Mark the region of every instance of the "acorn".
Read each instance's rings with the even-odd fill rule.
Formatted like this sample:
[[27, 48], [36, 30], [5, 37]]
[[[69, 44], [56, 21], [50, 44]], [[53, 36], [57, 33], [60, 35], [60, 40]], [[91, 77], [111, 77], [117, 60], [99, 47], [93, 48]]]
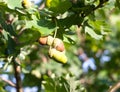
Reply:
[[54, 48], [53, 48], [49, 50], [49, 54], [51, 58], [55, 59], [57, 62], [65, 64], [66, 62], [67, 64], [67, 58], [65, 54], [65, 52], [61, 52], [57, 50]]
[[43, 45], [46, 45], [47, 43], [47, 37], [46, 36], [44, 37], [40, 37], [39, 39], [39, 43]]
[[55, 38], [53, 42], [53, 47], [57, 49], [57, 50], [62, 52], [63, 51], [65, 50], [64, 44], [62, 40], [58, 38]]

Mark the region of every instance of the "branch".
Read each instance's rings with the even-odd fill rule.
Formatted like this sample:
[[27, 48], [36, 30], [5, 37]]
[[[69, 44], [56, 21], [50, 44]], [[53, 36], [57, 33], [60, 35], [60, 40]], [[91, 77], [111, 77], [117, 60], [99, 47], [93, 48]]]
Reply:
[[110, 88], [108, 92], [116, 92], [120, 87], [120, 82], [117, 83], [111, 87]]
[[0, 77], [0, 79], [8, 84], [13, 87], [16, 87], [16, 85], [11, 81], [4, 78]]
[[22, 85], [21, 76], [20, 78], [21, 68], [19, 64], [20, 64], [20, 61], [17, 59], [13, 61], [13, 64], [15, 72], [16, 84], [16, 88], [17, 92], [23, 92]]
[[45, 3], [42, 3], [39, 8], [39, 10], [41, 10], [45, 7]]
[[99, 3], [96, 7], [91, 10], [91, 11], [84, 15], [84, 17], [89, 16], [87, 15], [91, 14], [91, 12], [93, 12], [99, 8], [103, 6], [103, 4], [109, 1], [110, 0], [104, 0], [104, 1]]

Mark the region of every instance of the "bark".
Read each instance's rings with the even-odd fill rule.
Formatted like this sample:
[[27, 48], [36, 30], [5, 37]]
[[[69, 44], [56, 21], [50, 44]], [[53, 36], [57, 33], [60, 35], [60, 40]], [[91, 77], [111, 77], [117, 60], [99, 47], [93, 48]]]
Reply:
[[21, 75], [20, 77], [21, 72], [20, 61], [16, 59], [16, 61], [15, 59], [13, 63], [14, 67], [15, 74], [16, 82], [16, 92], [23, 92], [22, 84]]

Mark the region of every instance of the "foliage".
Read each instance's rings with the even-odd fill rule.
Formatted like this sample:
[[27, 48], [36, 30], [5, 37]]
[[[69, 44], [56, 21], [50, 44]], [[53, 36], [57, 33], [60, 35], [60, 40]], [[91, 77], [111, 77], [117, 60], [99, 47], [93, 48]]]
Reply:
[[44, 76], [45, 81], [46, 82], [42, 84], [44, 84], [46, 89], [44, 90], [47, 92], [51, 92], [52, 89], [53, 91], [54, 92], [62, 92], [60, 91], [69, 92], [86, 92], [85, 88], [83, 87], [78, 86], [80, 85], [79, 82], [76, 81], [76, 83], [73, 79], [73, 78], [66, 79], [62, 77], [58, 77], [57, 79], [57, 77], [53, 78], [50, 78], [46, 76]]
[[[22, 4], [24, 2], [21, 0], [14, 0], [14, 2], [11, 0], [0, 0], [0, 60], [1, 65], [0, 70], [0, 75], [6, 75], [10, 77], [7, 79], [13, 81], [14, 77], [13, 78], [15, 68], [14, 65], [20, 66], [22, 69], [21, 75], [22, 74], [23, 87], [28, 87], [26, 86], [32, 87], [37, 86], [39, 92], [43, 90], [46, 92], [57, 92], [61, 91], [68, 92], [86, 92], [86, 88], [90, 92], [106, 92], [109, 88], [109, 86], [119, 80], [119, 71], [117, 71], [120, 66], [119, 61], [120, 60], [119, 56], [120, 52], [119, 43], [120, 39], [119, 35], [120, 31], [120, 26], [119, 28], [120, 23], [118, 15], [120, 14], [119, 12], [120, 6], [119, 7], [120, 0], [52, 0], [47, 6], [47, 2], [45, 7], [41, 9], [42, 4], [43, 4], [48, 0], [42, 0], [39, 6], [33, 4], [33, 3], [29, 2], [29, 8]], [[52, 61], [56, 61], [54, 59], [50, 58], [48, 53], [52, 46], [43, 45], [39, 44], [38, 40], [40, 37], [49, 36], [50, 34], [53, 38], [57, 38], [61, 39], [64, 43], [66, 49], [65, 53], [68, 58], [68, 62], [66, 64], [62, 64]], [[96, 62], [97, 70], [95, 71], [90, 70], [86, 75], [82, 69], [82, 63], [78, 58], [78, 48], [82, 47], [89, 57], [93, 57]], [[108, 50], [110, 59], [109, 61], [103, 64], [102, 65], [100, 61], [104, 50]], [[8, 90], [7, 87], [8, 85], [1, 80], [0, 81], [0, 91], [5, 92]], [[64, 78], [68, 73], [76, 78], [68, 78], [70, 79]], [[101, 49], [102, 53], [98, 58], [96, 55]], [[53, 78], [52, 75], [56, 75]]]

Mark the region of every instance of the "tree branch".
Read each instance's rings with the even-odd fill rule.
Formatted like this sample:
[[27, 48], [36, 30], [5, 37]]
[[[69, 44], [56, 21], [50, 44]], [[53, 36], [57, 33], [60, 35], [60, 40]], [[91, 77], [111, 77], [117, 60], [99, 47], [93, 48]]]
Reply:
[[20, 64], [19, 66], [20, 62], [17, 58], [16, 60], [14, 60], [13, 64], [15, 72], [16, 84], [16, 88], [17, 92], [23, 92], [22, 85], [21, 76], [20, 78], [21, 69]]
[[103, 0], [103, 2], [101, 2], [94, 8], [89, 12], [88, 13], [84, 15], [84, 17], [89, 16], [87, 15], [91, 14], [91, 12], [93, 12], [99, 8], [103, 6], [103, 4], [109, 1], [110, 0]]
[[120, 87], [120, 81], [111, 87], [110, 88], [108, 92], [116, 92]]
[[16, 85], [11, 81], [1, 77], [0, 75], [0, 79], [8, 84], [13, 87], [16, 87]]
[[45, 3], [42, 3], [39, 8], [39, 10], [41, 10], [45, 7]]

